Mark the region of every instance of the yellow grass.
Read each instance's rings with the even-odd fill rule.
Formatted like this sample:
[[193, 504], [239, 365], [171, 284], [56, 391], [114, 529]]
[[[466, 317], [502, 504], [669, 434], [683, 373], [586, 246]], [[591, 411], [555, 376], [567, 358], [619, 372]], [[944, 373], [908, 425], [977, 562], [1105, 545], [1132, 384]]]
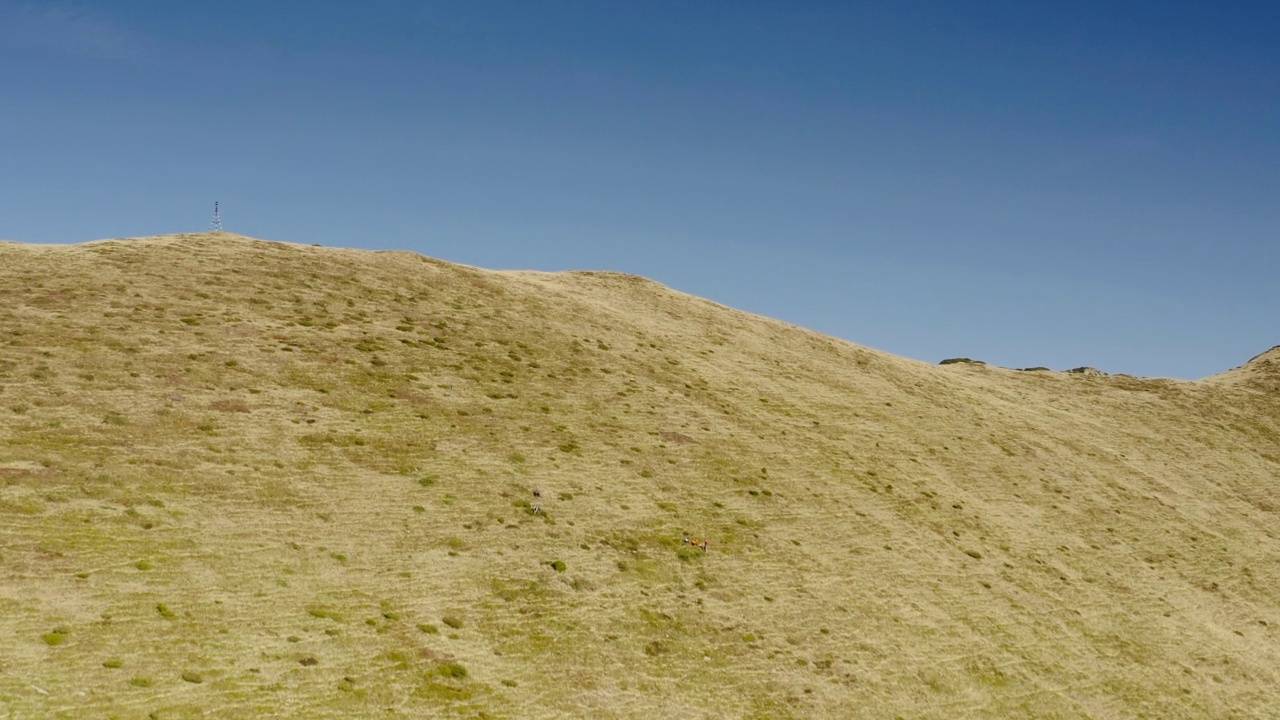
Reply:
[[[1274, 717], [1280, 680], [1280, 350], [1202, 382], [1009, 370], [965, 363], [930, 367], [680, 294], [641, 278], [611, 273], [490, 272], [398, 252], [367, 252], [258, 241], [220, 233], [54, 246], [0, 244], [0, 706], [14, 717], [388, 717], [637, 718]], [[708, 553], [683, 543], [685, 537], [709, 540]]]

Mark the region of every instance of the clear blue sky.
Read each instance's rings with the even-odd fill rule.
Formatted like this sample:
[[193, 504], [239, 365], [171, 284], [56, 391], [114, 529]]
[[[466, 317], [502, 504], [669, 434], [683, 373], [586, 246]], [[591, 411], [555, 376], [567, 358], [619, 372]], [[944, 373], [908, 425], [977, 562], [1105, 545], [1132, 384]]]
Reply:
[[1280, 340], [1280, 2], [746, 2], [215, 2], [14, 3], [0, 0], [0, 239], [56, 243], [207, 229], [213, 201], [221, 201], [227, 230], [257, 237], [368, 248], [400, 248], [489, 268], [610, 269], [646, 275], [684, 291], [923, 361], [965, 355], [1008, 366], [1097, 366], [1106, 371], [1193, 378], [1229, 369]]

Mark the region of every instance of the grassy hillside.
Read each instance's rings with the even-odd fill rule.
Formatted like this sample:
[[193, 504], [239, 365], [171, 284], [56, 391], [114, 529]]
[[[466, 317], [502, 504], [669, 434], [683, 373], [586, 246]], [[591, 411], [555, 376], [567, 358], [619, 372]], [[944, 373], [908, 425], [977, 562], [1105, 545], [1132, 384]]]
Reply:
[[[16, 717], [387, 717], [634, 718], [1275, 717], [1280, 669], [1280, 350], [1202, 382], [1003, 369], [964, 363], [930, 367], [674, 292], [642, 278], [612, 273], [491, 272], [398, 252], [366, 252], [266, 242], [222, 234], [109, 241], [62, 247], [0, 243], [0, 638], [0, 706]], [[707, 538], [708, 552], [683, 541]]]

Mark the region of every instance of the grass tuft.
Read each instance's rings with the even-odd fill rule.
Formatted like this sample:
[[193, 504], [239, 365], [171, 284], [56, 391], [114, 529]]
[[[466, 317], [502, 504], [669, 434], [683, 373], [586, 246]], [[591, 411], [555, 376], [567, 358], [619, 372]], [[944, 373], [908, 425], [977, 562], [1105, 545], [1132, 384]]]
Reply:
[[444, 663], [437, 667], [438, 674], [451, 679], [461, 679], [466, 678], [468, 673], [465, 667], [457, 663]]
[[50, 646], [57, 646], [62, 644], [70, 633], [69, 629], [61, 628], [57, 628], [50, 632], [46, 633], [41, 636], [43, 641]]

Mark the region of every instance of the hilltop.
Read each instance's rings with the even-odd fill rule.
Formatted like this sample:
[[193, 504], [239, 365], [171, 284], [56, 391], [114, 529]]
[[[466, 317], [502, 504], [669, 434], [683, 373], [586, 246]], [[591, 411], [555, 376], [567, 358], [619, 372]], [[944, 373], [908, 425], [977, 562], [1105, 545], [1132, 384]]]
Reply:
[[1280, 662], [1280, 351], [1273, 349], [1240, 368], [1197, 382], [914, 362], [695, 298], [632, 275], [592, 272], [494, 272], [405, 253], [343, 250], [204, 233], [47, 247], [0, 242], [0, 637], [0, 704], [15, 717], [797, 717], [1265, 717], [1274, 713]]
[[1267, 393], [1280, 393], [1280, 346], [1276, 346], [1254, 357], [1244, 365], [1210, 379], [1209, 381], [1243, 386]]

